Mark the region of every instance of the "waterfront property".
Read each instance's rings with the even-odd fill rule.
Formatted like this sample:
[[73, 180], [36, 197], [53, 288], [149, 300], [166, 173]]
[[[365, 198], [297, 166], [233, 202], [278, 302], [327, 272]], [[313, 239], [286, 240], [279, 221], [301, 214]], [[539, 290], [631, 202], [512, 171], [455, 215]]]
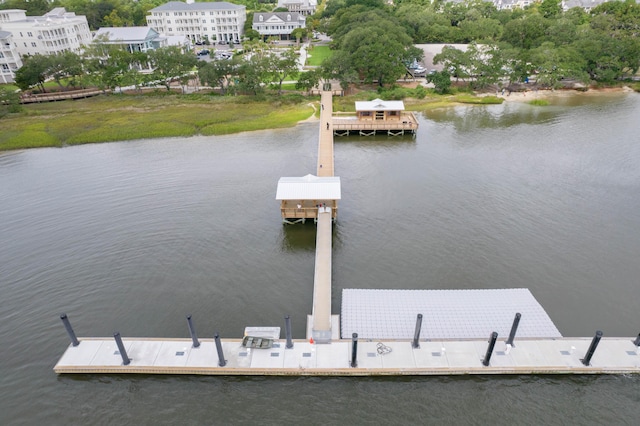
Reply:
[[418, 122], [415, 116], [412, 112], [405, 111], [404, 104], [402, 101], [384, 101], [380, 99], [376, 99], [372, 101], [359, 101], [355, 102], [355, 106], [356, 112], [355, 116], [338, 115], [333, 117], [333, 133], [338, 136], [346, 136], [352, 133], [356, 133], [365, 136], [373, 135], [379, 132], [383, 132], [393, 136], [399, 135], [403, 135], [407, 132], [412, 134], [415, 133], [418, 127]]
[[0, 31], [0, 83], [5, 84], [15, 82], [15, 73], [22, 65], [22, 61], [13, 41], [12, 34], [6, 31]]

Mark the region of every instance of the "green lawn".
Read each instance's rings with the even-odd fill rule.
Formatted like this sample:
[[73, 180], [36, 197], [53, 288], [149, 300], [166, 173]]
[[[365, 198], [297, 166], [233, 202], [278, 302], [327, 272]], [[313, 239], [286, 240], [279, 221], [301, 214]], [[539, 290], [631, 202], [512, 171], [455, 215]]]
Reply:
[[307, 52], [307, 61], [306, 65], [313, 66], [319, 66], [326, 58], [330, 57], [333, 53], [328, 46], [315, 46]]

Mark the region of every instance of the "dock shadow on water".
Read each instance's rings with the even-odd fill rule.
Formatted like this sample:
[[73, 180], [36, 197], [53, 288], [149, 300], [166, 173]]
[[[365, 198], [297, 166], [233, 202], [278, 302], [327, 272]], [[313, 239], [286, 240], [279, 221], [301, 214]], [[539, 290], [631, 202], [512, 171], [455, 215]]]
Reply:
[[281, 250], [284, 252], [298, 252], [302, 251], [311, 252], [315, 251], [316, 239], [316, 225], [312, 219], [308, 219], [303, 225], [302, 223], [291, 225], [283, 225], [281, 233]]

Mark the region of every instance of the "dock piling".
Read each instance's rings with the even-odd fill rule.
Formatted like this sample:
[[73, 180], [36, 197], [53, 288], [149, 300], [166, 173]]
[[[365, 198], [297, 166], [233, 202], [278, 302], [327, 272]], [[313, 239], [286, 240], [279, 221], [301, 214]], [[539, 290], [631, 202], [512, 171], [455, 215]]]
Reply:
[[286, 344], [285, 348], [288, 349], [292, 349], [293, 347], [292, 335], [291, 330], [291, 323], [290, 316], [286, 314], [285, 319], [285, 324], [286, 340]]
[[514, 340], [518, 326], [520, 321], [521, 315], [520, 313], [516, 313], [514, 319], [510, 333], [507, 342], [506, 340], [506, 344], [512, 346], [510, 347], [515, 347], [514, 342]]
[[421, 331], [421, 327], [423, 315], [419, 313], [420, 314], [417, 314], [416, 326], [412, 346], [415, 350], [416, 349], [420, 347], [419, 342], [420, 333]]
[[118, 349], [123, 361], [123, 365], [125, 365], [125, 366], [130, 364], [130, 359], [129, 359], [124, 346], [121, 336], [119, 332], [115, 332], [117, 333], [114, 333], [114, 338], [116, 342]]
[[224, 357], [221, 341], [219, 335], [220, 334], [216, 332], [214, 335], [214, 338], [216, 346], [218, 356], [219, 360], [218, 364], [220, 367], [224, 367], [226, 365], [226, 361]]
[[64, 325], [74, 347], [79, 345], [80, 342], [78, 340], [71, 325], [66, 313], [62, 313], [60, 317]]
[[352, 337], [352, 348], [351, 361], [350, 365], [353, 369], [357, 367], [357, 352], [358, 334], [353, 332]]
[[192, 320], [192, 315], [187, 315], [187, 319], [190, 335], [192, 339], [194, 348], [198, 348], [200, 345]]
[[634, 342], [634, 344], [636, 347], [640, 347], [640, 335], [639, 333]]
[[582, 364], [586, 366], [590, 366], [590, 361], [596, 349], [603, 334], [602, 331], [598, 330], [595, 335], [589, 347], [586, 355], [584, 359], [581, 360]]
[[485, 366], [489, 366], [491, 357], [493, 352], [498, 335], [498, 333], [494, 331], [492, 333], [490, 337], [489, 344], [485, 357], [482, 363]]

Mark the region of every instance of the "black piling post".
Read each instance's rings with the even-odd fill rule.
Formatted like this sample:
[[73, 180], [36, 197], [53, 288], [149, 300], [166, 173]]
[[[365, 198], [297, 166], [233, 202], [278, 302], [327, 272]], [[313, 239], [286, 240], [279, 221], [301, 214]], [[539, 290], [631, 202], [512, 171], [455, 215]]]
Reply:
[[521, 318], [521, 314], [516, 312], [508, 340], [507, 339], [506, 344], [515, 347], [514, 343], [514, 340], [519, 323]]
[[586, 355], [585, 358], [580, 361], [584, 364], [582, 365], [588, 366], [590, 365], [590, 361], [598, 345], [603, 333], [601, 333], [603, 332], [598, 330], [595, 335], [589, 347]]
[[421, 330], [421, 327], [423, 315], [421, 314], [417, 314], [416, 326], [414, 334], [414, 337], [412, 345], [413, 348], [418, 348], [420, 347], [419, 343], [419, 339]]
[[188, 325], [191, 338], [192, 338], [194, 348], [198, 348], [200, 345], [192, 320], [192, 315], [189, 315], [185, 318], [187, 318]]
[[286, 340], [286, 344], [285, 348], [288, 349], [294, 348], [293, 347], [292, 335], [291, 330], [291, 323], [290, 316], [286, 314], [285, 319], [285, 324]]
[[640, 347], [640, 333], [635, 340], [634, 343], [635, 346]]
[[114, 338], [123, 361], [123, 365], [129, 365], [130, 361], [128, 357], [119, 332], [115, 332], [117, 333], [114, 333]]
[[491, 357], [493, 352], [498, 335], [498, 333], [494, 331], [491, 335], [490, 337], [489, 344], [485, 357], [482, 363], [485, 366], [489, 366]]
[[351, 362], [350, 364], [352, 368], [356, 368], [357, 366], [357, 352], [358, 334], [353, 332], [352, 337], [352, 349]]
[[74, 347], [79, 345], [80, 342], [78, 341], [66, 313], [62, 313], [60, 317], [64, 325]]
[[226, 365], [226, 361], [224, 357], [222, 346], [219, 335], [217, 332], [214, 334], [214, 338], [216, 346], [218, 356], [219, 360], [218, 364], [220, 367], [224, 367]]

